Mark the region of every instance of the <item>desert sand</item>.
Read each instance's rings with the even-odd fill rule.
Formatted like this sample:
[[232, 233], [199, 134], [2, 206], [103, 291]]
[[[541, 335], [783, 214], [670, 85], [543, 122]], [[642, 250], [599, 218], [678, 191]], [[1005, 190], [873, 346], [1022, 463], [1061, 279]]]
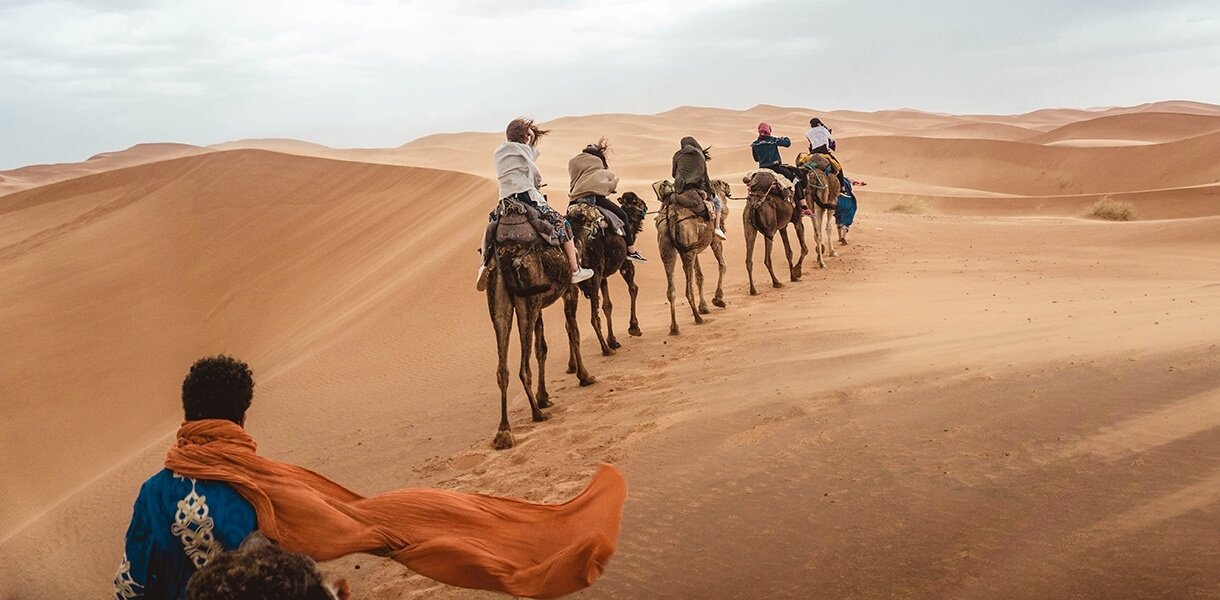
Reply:
[[[597, 384], [582, 388], [564, 370], [562, 308], [547, 309], [553, 419], [532, 424], [518, 380], [510, 386], [516, 449], [491, 449], [498, 416], [494, 342], [484, 296], [473, 289], [476, 247], [496, 192], [489, 159], [501, 133], [441, 133], [388, 149], [338, 149], [295, 140], [243, 140], [209, 147], [150, 143], [75, 164], [34, 166], [0, 173], [0, 405], [5, 415], [0, 450], [0, 598], [81, 598], [107, 595], [138, 484], [157, 469], [180, 416], [179, 385], [192, 360], [229, 352], [251, 363], [258, 383], [248, 425], [264, 454], [315, 469], [363, 493], [425, 485], [559, 502], [580, 489], [599, 461], [617, 464], [631, 484], [619, 553], [586, 598], [1209, 597], [1220, 587], [1220, 309], [1220, 106], [1181, 101], [1103, 109], [1046, 109], [1023, 115], [943, 115], [906, 109], [871, 113], [760, 106], [743, 111], [687, 106], [656, 115], [577, 115], [548, 122], [540, 161], [553, 205], [563, 208], [567, 158], [602, 135], [611, 139], [610, 167], [656, 208], [648, 183], [666, 176], [678, 138], [691, 134], [712, 147], [711, 172], [742, 194], [753, 128], [762, 119], [799, 145], [811, 113], [833, 126], [847, 174], [865, 181], [853, 239], [823, 271], [807, 265], [804, 279], [748, 297], [737, 200], [729, 232], [726, 307], [696, 328], [681, 304], [682, 336], [668, 337], [664, 279], [651, 222], [641, 236], [640, 338], [626, 337], [627, 295], [621, 280], [611, 280], [622, 350], [601, 357], [581, 304], [582, 350]], [[353, 556], [322, 566], [348, 578], [359, 598], [494, 598], [442, 586], [373, 556]], [[1134, 203], [1139, 220], [1111, 223], [1087, 216], [1088, 205], [1105, 196]], [[890, 213], [899, 203], [921, 214]]]

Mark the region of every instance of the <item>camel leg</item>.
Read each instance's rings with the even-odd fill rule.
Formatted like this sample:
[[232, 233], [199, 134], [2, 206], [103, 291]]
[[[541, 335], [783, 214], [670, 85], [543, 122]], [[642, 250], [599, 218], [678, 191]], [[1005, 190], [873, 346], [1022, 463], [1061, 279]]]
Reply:
[[671, 320], [670, 335], [679, 335], [679, 330], [676, 319], [675, 298], [674, 271], [676, 265], [677, 253], [676, 249], [664, 244], [661, 248], [661, 256], [667, 279], [667, 296], [669, 303], [671, 315]]
[[517, 318], [521, 349], [521, 364], [519, 376], [525, 390], [532, 414], [532, 419], [537, 422], [546, 420], [549, 416], [541, 412], [538, 406], [532, 380], [532, 373], [530, 365], [530, 355], [533, 348], [533, 337], [537, 322], [541, 317], [541, 309], [527, 300], [523, 300], [518, 307]]
[[805, 237], [805, 228], [803, 218], [797, 220], [794, 224], [794, 233], [800, 246], [801, 252], [795, 268], [798, 276], [803, 276], [803, 262], [808, 255], [809, 251]]
[[704, 295], [704, 276], [701, 267], [701, 262], [697, 253], [693, 256], [695, 279], [699, 302], [698, 305], [698, 314], [710, 314]]
[[496, 270], [488, 287], [488, 303], [497, 342], [498, 356], [497, 379], [501, 395], [501, 421], [492, 446], [498, 450], [512, 448], [514, 443], [507, 412], [507, 391], [509, 380], [509, 373], [507, 367], [507, 359], [509, 348], [509, 338], [512, 329], [513, 315], [513, 304]]
[[600, 283], [601, 295], [601, 302], [606, 321], [607, 344], [611, 349], [611, 353], [622, 346], [615, 337], [613, 328], [612, 315], [613, 306], [609, 289], [608, 278], [602, 278]]
[[583, 358], [580, 352], [580, 336], [577, 319], [577, 305], [580, 292], [578, 286], [572, 285], [564, 295], [565, 307], [565, 326], [568, 334], [569, 350], [569, 368], [568, 373], [575, 373], [581, 386], [587, 386], [595, 383], [596, 379], [587, 372], [583, 362]]
[[773, 268], [772, 253], [774, 242], [773, 235], [764, 235], [765, 248], [764, 259], [764, 263], [772, 280], [773, 288], [780, 288], [782, 285], [775, 275]]
[[749, 291], [750, 295], [757, 295], [757, 291], [754, 282], [752, 274], [753, 262], [753, 252], [758, 232], [747, 219], [743, 226], [743, 230], [745, 234], [745, 246], [746, 258], [745, 262], [747, 269], [749, 284]]
[[628, 334], [637, 337], [642, 335], [638, 322], [636, 309], [637, 299], [639, 288], [634, 279], [635, 272], [634, 265], [629, 261], [624, 261], [624, 265], [621, 272], [627, 284], [631, 302], [629, 327]]
[[549, 399], [549, 394], [546, 388], [545, 366], [548, 350], [544, 333], [544, 320], [540, 316], [537, 320], [535, 332], [535, 353], [538, 366], [538, 381], [537, 404], [540, 409], [550, 408], [553, 404]]
[[779, 231], [783, 244], [786, 258], [789, 268], [790, 281], [799, 281], [802, 274], [799, 268], [794, 264], [792, 246], [789, 238], [787, 224]]
[[698, 308], [694, 293], [694, 288], [695, 262], [698, 256], [690, 252], [681, 254], [685, 278], [685, 294], [690, 308], [696, 324], [702, 324], [703, 320], [697, 309]]
[[604, 279], [598, 273], [590, 282], [591, 291], [589, 297], [591, 312], [591, 324], [596, 335], [603, 355], [607, 356], [615, 354], [612, 348], [608, 345], [602, 331], [600, 313], [600, 289], [604, 283]]
[[577, 371], [577, 346], [571, 343], [575, 331], [575, 338], [579, 343], [579, 333], [576, 321], [579, 296], [579, 292], [578, 287], [573, 285], [565, 292], [563, 297], [565, 318], [565, 327], [569, 340], [569, 362], [566, 373], [574, 375]]
[[825, 234], [824, 238], [828, 248], [830, 257], [837, 257], [837, 253], [836, 246], [833, 242], [832, 229], [834, 222], [833, 209], [827, 211], [825, 227]]
[[723, 285], [724, 277], [727, 271], [727, 265], [725, 261], [722, 242], [714, 237], [711, 246], [715, 259], [716, 257], [718, 268], [718, 279], [713, 301], [714, 305], [724, 309], [727, 305], [724, 299], [723, 292]]
[[826, 211], [822, 207], [817, 206], [814, 211], [815, 212], [813, 222], [814, 226], [815, 244], [817, 263], [820, 268], [826, 268], [826, 264], [823, 257], [824, 251], [822, 231], [822, 221]]

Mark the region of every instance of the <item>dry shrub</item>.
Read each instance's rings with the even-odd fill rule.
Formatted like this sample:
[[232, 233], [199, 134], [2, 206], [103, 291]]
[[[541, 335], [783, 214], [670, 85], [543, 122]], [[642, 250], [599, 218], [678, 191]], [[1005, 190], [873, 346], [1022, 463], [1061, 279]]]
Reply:
[[1115, 221], [1128, 221], [1136, 219], [1136, 213], [1134, 205], [1130, 202], [1113, 200], [1110, 196], [1104, 196], [1092, 205], [1089, 209], [1089, 214], [1103, 219]]
[[932, 210], [930, 206], [925, 200], [918, 198], [902, 198], [894, 205], [886, 211], [890, 213], [895, 213], [915, 215], [928, 213]]

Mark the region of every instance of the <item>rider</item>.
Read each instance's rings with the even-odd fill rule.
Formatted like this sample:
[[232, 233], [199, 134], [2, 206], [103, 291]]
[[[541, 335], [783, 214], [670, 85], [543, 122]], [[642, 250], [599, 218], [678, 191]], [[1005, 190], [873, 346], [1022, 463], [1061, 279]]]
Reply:
[[709, 152], [700, 145], [692, 136], [683, 137], [680, 143], [681, 147], [674, 155], [672, 161], [672, 175], [674, 179], [674, 193], [678, 194], [690, 189], [701, 189], [713, 203], [712, 219], [715, 235], [721, 239], [727, 239], [726, 235], [720, 227], [720, 200], [713, 188], [707, 172], [707, 161], [711, 159]]
[[760, 122], [757, 127], [758, 137], [751, 145], [753, 157], [760, 167], [772, 170], [789, 179], [794, 185], [801, 188], [797, 194], [802, 214], [812, 214], [807, 206], [804, 196], [798, 169], [782, 164], [779, 147], [791, 147], [791, 140], [787, 137], [772, 137], [772, 128], [767, 122]]
[[809, 144], [809, 149], [811, 154], [828, 154], [831, 150], [830, 146], [831, 142], [831, 131], [816, 117], [810, 119], [810, 129], [806, 132], [805, 136]]
[[615, 193], [619, 178], [608, 169], [608, 163], [605, 155], [608, 145], [604, 138], [597, 143], [589, 145], [569, 161], [568, 165], [570, 180], [570, 204], [579, 200], [585, 200], [615, 214], [623, 224], [623, 238], [627, 245], [627, 259], [639, 261], [647, 260], [634, 248], [636, 232], [630, 225], [625, 211], [618, 205], [608, 199], [609, 195]]
[[[548, 132], [540, 129], [531, 119], [519, 118], [510, 122], [506, 129], [506, 141], [496, 148], [493, 159], [499, 183], [499, 193], [501, 200], [511, 198], [536, 206], [544, 219], [554, 226], [555, 236], [560, 239], [571, 269], [573, 284], [591, 278], [593, 274], [591, 270], [580, 266], [570, 231], [564, 217], [548, 205], [545, 197], [538, 189], [543, 185], [541, 175], [535, 161], [540, 153], [536, 146], [539, 139]], [[490, 244], [494, 229], [490, 223], [484, 236], [483, 253], [484, 261], [480, 268], [477, 285], [478, 289], [484, 289], [486, 284], [486, 273], [490, 258]]]

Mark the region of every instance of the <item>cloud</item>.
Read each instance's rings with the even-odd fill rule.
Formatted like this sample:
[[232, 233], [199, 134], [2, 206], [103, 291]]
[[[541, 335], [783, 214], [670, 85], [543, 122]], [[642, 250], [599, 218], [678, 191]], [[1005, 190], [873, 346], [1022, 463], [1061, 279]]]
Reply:
[[904, 106], [959, 112], [1015, 112], [1044, 106], [1134, 103], [1170, 97], [1220, 101], [1220, 16], [1209, 1], [1107, 2], [1033, 0], [1018, 4], [860, 0], [855, 2], [706, 0], [599, 0], [335, 1], [229, 0], [201, 3], [160, 0], [0, 1], [0, 79], [7, 87], [0, 99], [0, 168], [51, 160], [71, 160], [144, 141], [211, 143], [239, 137], [295, 136], [333, 145], [396, 145], [416, 136], [443, 130], [498, 129], [506, 115], [529, 114], [542, 118], [594, 112], [657, 112], [686, 103], [744, 108], [760, 103], [868, 110]]

